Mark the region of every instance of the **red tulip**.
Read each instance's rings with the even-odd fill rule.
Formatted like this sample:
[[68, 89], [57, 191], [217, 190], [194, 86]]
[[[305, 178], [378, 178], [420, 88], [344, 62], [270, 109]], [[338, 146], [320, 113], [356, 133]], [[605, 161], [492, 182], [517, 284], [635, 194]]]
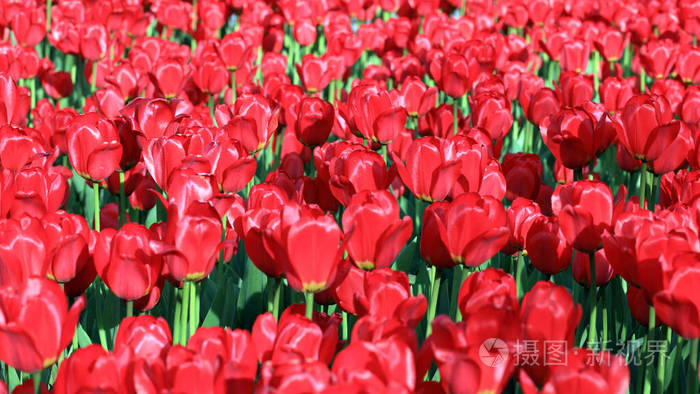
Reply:
[[19, 125], [24, 124], [26, 120], [26, 115], [30, 108], [30, 98], [28, 89], [22, 87], [18, 87], [12, 77], [5, 73], [0, 73], [0, 104], [0, 125], [4, 125], [8, 124]]
[[[520, 312], [523, 340], [529, 340], [534, 342], [538, 350], [536, 354], [542, 357], [548, 356], [555, 356], [559, 354], [551, 354], [552, 350], [545, 348], [545, 342], [558, 340], [566, 343], [560, 351], [564, 352], [568, 349], [573, 348], [575, 331], [582, 314], [581, 306], [575, 304], [567, 289], [549, 282], [538, 281], [531, 290], [526, 293], [522, 301]], [[543, 384], [551, 374], [543, 360], [533, 365], [524, 366], [524, 368], [537, 384]]]
[[433, 78], [444, 93], [453, 98], [460, 98], [466, 94], [471, 88], [470, 84], [469, 63], [465, 57], [459, 54], [446, 54], [431, 62], [429, 67], [430, 73]]
[[678, 47], [676, 43], [669, 39], [662, 39], [658, 40], [654, 39], [641, 46], [639, 53], [640, 58], [640, 62], [645, 71], [652, 77], [657, 79], [667, 77], [672, 70], [677, 58]]
[[216, 49], [221, 59], [229, 71], [234, 71], [240, 68], [250, 60], [254, 48], [248, 37], [240, 31], [233, 31], [233, 32], [226, 34], [216, 46]]
[[488, 268], [483, 271], [475, 272], [474, 275], [469, 275], [466, 280], [459, 289], [458, 300], [459, 309], [465, 321], [469, 321], [472, 316], [484, 312], [484, 308], [499, 308], [507, 310], [516, 311], [519, 309], [515, 280], [511, 275], [499, 269]]
[[96, 238], [90, 231], [86, 220], [81, 216], [60, 211], [45, 215], [41, 220], [46, 236], [47, 255], [50, 256], [47, 274], [49, 278], [64, 284], [64, 289], [68, 295], [76, 296], [83, 293], [94, 279], [96, 274], [91, 253]]
[[227, 392], [241, 391], [246, 392], [252, 392], [257, 373], [258, 362], [255, 344], [249, 332], [240, 329], [232, 330], [219, 327], [202, 327], [197, 329], [188, 342], [187, 347], [200, 355], [214, 365], [220, 364], [221, 371], [216, 378], [223, 380], [223, 385]]
[[441, 241], [446, 246], [454, 263], [462, 263], [468, 266], [478, 266], [493, 256], [507, 243], [509, 232], [506, 226], [506, 219], [505, 210], [499, 201], [487, 196], [483, 197], [475, 193], [465, 193], [454, 200], [447, 210], [445, 219], [435, 217], [438, 227]]
[[99, 345], [90, 345], [76, 350], [60, 364], [53, 389], [56, 394], [66, 394], [77, 391], [101, 391], [118, 393], [123, 389], [123, 381], [120, 373], [124, 365], [120, 365], [119, 359]]
[[603, 232], [611, 227], [612, 222], [613, 206], [612, 193], [607, 185], [599, 181], [582, 180], [572, 184], [558, 185], [552, 197], [552, 207], [555, 214], [559, 216], [559, 222], [561, 231], [568, 243], [578, 250], [585, 252], [594, 252], [602, 246], [601, 239]]
[[388, 268], [392, 263], [412, 234], [412, 221], [409, 217], [400, 218], [399, 206], [393, 195], [385, 190], [382, 191], [366, 191], [355, 194], [343, 213], [342, 222], [344, 232], [348, 235], [346, 239], [346, 246], [349, 255], [357, 266], [363, 269]]
[[629, 33], [624, 33], [614, 28], [607, 28], [600, 34], [594, 38], [594, 43], [595, 47], [601, 54], [606, 61], [611, 62], [615, 62], [621, 59], [625, 48], [629, 42]]
[[11, 191], [13, 199], [8, 198], [12, 203], [10, 210], [10, 216], [18, 218], [27, 215], [39, 218], [48, 213], [54, 212], [66, 204], [69, 194], [69, 186], [68, 179], [73, 175], [67, 168], [60, 166], [49, 166], [48, 170], [38, 167], [24, 169], [15, 173]]
[[519, 197], [523, 197], [531, 200], [536, 198], [539, 192], [543, 169], [541, 160], [536, 154], [520, 153], [507, 153], [502, 160], [502, 170], [506, 180], [507, 187], [505, 197], [508, 200], [512, 201]]
[[607, 77], [602, 83], [599, 88], [600, 101], [608, 111], [613, 112], [621, 111], [628, 100], [637, 93], [637, 85], [634, 78]]
[[230, 78], [226, 66], [220, 59], [214, 50], [200, 52], [200, 56], [193, 57], [193, 65], [192, 80], [198, 88], [205, 92], [216, 96], [230, 84]]
[[296, 71], [300, 78], [303, 89], [313, 95], [318, 92], [322, 92], [328, 85], [331, 79], [331, 75], [328, 70], [329, 66], [326, 59], [322, 57], [317, 57], [312, 54], [307, 54], [301, 57], [301, 63], [296, 64]]
[[293, 221], [282, 225], [286, 228], [286, 251], [288, 258], [288, 265], [285, 269], [289, 285], [298, 291], [314, 293], [325, 289], [333, 282], [341, 255], [340, 243], [342, 238], [341, 230], [330, 215], [323, 215], [319, 212], [295, 207], [289, 205], [284, 208], [283, 219]]
[[326, 101], [318, 98], [304, 98], [298, 106], [297, 120], [295, 130], [297, 138], [304, 144], [311, 147], [321, 145], [328, 139], [335, 120], [335, 112], [332, 105]]
[[[589, 255], [576, 251], [574, 255], [572, 263], [572, 273], [575, 280], [583, 286], [590, 286], [591, 281], [590, 260]], [[608, 261], [603, 248], [595, 252], [595, 263], [596, 285], [601, 286], [611, 281], [615, 274], [612, 267]]]
[[540, 130], [544, 142], [556, 158], [561, 161], [564, 166], [574, 169], [584, 167], [594, 160], [597, 154], [602, 151], [601, 146], [609, 146], [609, 141], [601, 141], [596, 132], [596, 120], [586, 111], [581, 108], [564, 108], [557, 114], [544, 119], [541, 124]]
[[[567, 361], [552, 365], [546, 381], [538, 382], [536, 378], [537, 386], [524, 370], [520, 371], [519, 382], [525, 394], [546, 393], [558, 393], [565, 392], [575, 394], [584, 394], [594, 392], [601, 392], [622, 394], [628, 391], [630, 376], [624, 356], [611, 354], [605, 351], [598, 353], [586, 348], [570, 348], [560, 359]], [[542, 386], [542, 391], [538, 390], [537, 385]]]
[[437, 97], [437, 87], [426, 87], [421, 80], [414, 76], [409, 76], [401, 85], [400, 90], [400, 94], [403, 101], [403, 105], [406, 108], [408, 115], [416, 117], [425, 115], [428, 111], [434, 107]]
[[19, 286], [32, 277], [45, 277], [48, 269], [49, 259], [46, 235], [40, 221], [29, 216], [24, 216], [19, 219], [0, 219], [0, 286]]
[[559, 222], [556, 217], [537, 216], [532, 221], [526, 234], [525, 245], [528, 257], [533, 266], [543, 273], [550, 275], [556, 274], [567, 269], [571, 263], [572, 247], [561, 236]]
[[559, 56], [562, 70], [567, 71], [572, 71], [578, 73], [586, 72], [590, 55], [590, 47], [587, 42], [579, 40], [572, 40], [564, 43], [561, 49]]
[[643, 94], [635, 96], [628, 101], [624, 108], [621, 118], [624, 127], [618, 131], [618, 139], [633, 157], [645, 161], [650, 161], [659, 157], [668, 147], [676, 137], [680, 129], [677, 124], [675, 126], [670, 123], [673, 117], [668, 101], [662, 96], [655, 96]]
[[333, 195], [342, 205], [347, 205], [354, 194], [367, 190], [386, 190], [389, 185], [389, 175], [383, 158], [377, 153], [357, 144], [348, 144], [344, 142], [325, 145], [314, 150], [314, 163], [318, 173], [318, 178], [328, 182]]
[[172, 337], [170, 329], [166, 320], [161, 317], [155, 317], [148, 315], [141, 315], [134, 317], [126, 317], [121, 321], [114, 339], [114, 352], [117, 354], [129, 352], [132, 360], [143, 360], [149, 364], [155, 362], [165, 350], [172, 346]]
[[406, 109], [399, 106], [399, 101], [398, 94], [394, 91], [394, 95], [382, 90], [373, 84], [360, 84], [352, 89], [348, 97], [348, 105], [359, 134], [357, 135], [376, 143], [385, 144], [390, 143], [405, 126], [407, 115]]
[[679, 52], [675, 67], [676, 72], [683, 82], [687, 84], [700, 82], [700, 51], [697, 47], [688, 46], [686, 47], [682, 47]]
[[461, 168], [461, 162], [455, 159], [448, 161], [447, 156], [447, 145], [444, 141], [434, 137], [423, 137], [413, 141], [406, 152], [406, 163], [391, 152], [392, 160], [396, 163], [399, 175], [404, 183], [416, 197], [422, 200], [431, 202], [445, 199], [458, 178]]
[[416, 383], [416, 375], [413, 351], [404, 343], [394, 337], [377, 342], [353, 341], [350, 345], [338, 353], [333, 364], [333, 372], [341, 388], [345, 385], [352, 389], [382, 392], [389, 390], [399, 390], [412, 393]]
[[21, 371], [31, 373], [37, 372], [54, 364], [59, 356], [72, 340], [80, 314], [85, 305], [85, 296], [78, 298], [69, 310], [65, 295], [58, 284], [47, 279], [37, 278], [30, 278], [17, 287], [9, 286], [0, 287], [0, 345], [0, 360]]
[[559, 79], [559, 85], [556, 92], [562, 105], [563, 106], [574, 107], [581, 106], [587, 102], [592, 101], [594, 92], [594, 88], [593, 83], [589, 76], [581, 74], [569, 72], [563, 72]]
[[205, 148], [204, 156], [208, 159], [212, 166], [212, 171], [214, 175], [220, 191], [226, 193], [236, 193], [244, 189], [249, 182], [253, 179], [257, 167], [257, 163], [253, 157], [249, 155], [247, 150], [236, 140], [222, 139], [222, 142], [213, 142]]
[[111, 229], [106, 229], [100, 233], [94, 252], [96, 270], [104, 282], [115, 295], [123, 300], [132, 301], [148, 295], [158, 280], [161, 272], [163, 262], [160, 254], [164, 252], [165, 246], [159, 241], [151, 239], [151, 234], [144, 226], [134, 223], [127, 223], [118, 231]]
[[111, 122], [95, 113], [90, 113], [75, 118], [67, 131], [68, 152], [71, 164], [78, 174], [93, 181], [100, 181], [111, 175], [118, 167], [123, 151], [116, 128]]
[[179, 95], [184, 88], [192, 72], [191, 67], [187, 64], [181, 64], [178, 60], [170, 59], [163, 59], [157, 63], [152, 71], [148, 75], [161, 96], [167, 99], [173, 98]]
[[475, 127], [480, 127], [486, 130], [493, 140], [500, 140], [507, 134], [511, 127], [513, 122], [513, 118], [510, 107], [510, 101], [501, 95], [490, 93], [483, 93], [470, 98], [470, 104], [472, 112], [472, 122]]
[[247, 95], [237, 98], [235, 105], [235, 113], [228, 121], [218, 120], [219, 125], [223, 125], [229, 136], [240, 141], [243, 146], [251, 153], [257, 152], [263, 149], [267, 144], [272, 136], [276, 131], [278, 126], [279, 110], [267, 99], [262, 96], [257, 95]]
[[213, 269], [217, 259], [222, 235], [222, 227], [221, 220], [216, 211], [210, 204], [200, 201], [192, 202], [181, 212], [176, 204], [171, 203], [168, 212], [168, 220], [163, 241], [170, 245], [173, 249], [163, 256], [173, 278], [178, 281], [186, 280], [195, 281], [205, 278]]
[[542, 120], [559, 112], [561, 104], [560, 105], [560, 100], [556, 93], [551, 89], [542, 87], [528, 100], [523, 100], [523, 96], [519, 100], [522, 104], [527, 119], [532, 123], [537, 126], [541, 125]]

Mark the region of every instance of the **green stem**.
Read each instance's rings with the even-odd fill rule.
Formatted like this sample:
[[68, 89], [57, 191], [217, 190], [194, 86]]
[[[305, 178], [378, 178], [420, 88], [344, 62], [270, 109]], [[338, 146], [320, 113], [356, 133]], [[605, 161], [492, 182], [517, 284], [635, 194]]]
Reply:
[[456, 321], [460, 321], [462, 316], [458, 307], [458, 296], [460, 289], [462, 285], [465, 280], [467, 270], [464, 266], [460, 265], [456, 265], [453, 269], [453, 280], [450, 298], [450, 316]]
[[646, 85], [645, 81], [646, 79], [646, 73], [643, 67], [642, 66], [640, 73], [640, 89], [641, 93], [645, 93]]
[[[664, 392], [665, 371], [666, 367], [666, 354], [660, 353], [659, 356], [659, 361], [657, 371], [657, 381], [656, 392], [660, 393]], [[670, 327], [667, 327], [667, 339], [666, 344], [670, 346], [670, 337], [671, 331]]]
[[100, 223], [100, 205], [99, 188], [99, 184], [95, 181], [93, 181], [93, 185], [94, 207], [94, 230], [99, 231], [101, 230]]
[[[643, 346], [643, 354], [648, 358], [648, 344], [655, 340], [654, 329], [656, 324], [655, 320], [655, 311], [652, 305], [649, 309], [649, 325], [646, 337], [645, 338]], [[651, 372], [651, 368], [645, 368], [644, 377], [644, 386], [643, 391], [647, 394], [651, 391], [652, 379]], [[697, 380], [697, 373], [696, 378]]]
[[430, 277], [431, 281], [430, 304], [427, 313], [427, 318], [426, 333], [425, 338], [428, 338], [432, 330], [432, 322], [435, 316], [439, 294], [440, 287], [442, 274], [442, 270], [434, 266], [430, 266], [431, 273]]
[[514, 258], [516, 265], [515, 279], [516, 283], [516, 293], [519, 300], [521, 300], [524, 294], [523, 274], [524, 266], [524, 260], [523, 256], [522, 251], [517, 251], [517, 257]]
[[342, 314], [341, 329], [342, 337], [341, 339], [346, 341], [349, 339], [348, 334], [348, 316], [346, 311], [342, 311], [341, 316]]
[[97, 291], [100, 297], [101, 298], [97, 301], [101, 306], [100, 310], [97, 311], [97, 316], [98, 334], [101, 346], [107, 350], [108, 346], [105, 328], [104, 319], [104, 303], [106, 300], [105, 294], [102, 288], [103, 288], [102, 284], [99, 280], [96, 284], [97, 286]]
[[127, 300], [126, 303], [126, 316], [128, 317], [132, 317], [133, 315], [133, 301], [131, 300]]
[[95, 60], [92, 65], [92, 70], [91, 87], [91, 91], [93, 94], [96, 90], [97, 69], [97, 64], [98, 62], [99, 61]]
[[236, 85], [235, 70], [231, 70], [231, 83], [232, 99], [231, 103], [232, 105], [235, 104], [237, 98]]
[[282, 282], [281, 278], [273, 277], [268, 279], [268, 312], [272, 313], [276, 321], [278, 318], [279, 312], [279, 308], [280, 294], [282, 286], [281, 287]]
[[594, 87], [594, 96], [598, 96], [599, 82], [599, 73], [600, 65], [599, 67], [600, 58], [600, 54], [597, 50], [593, 52], [593, 65]]
[[312, 320], [313, 318], [313, 309], [314, 293], [310, 292], [306, 292], [308, 293], [304, 293], [305, 299], [305, 314], [308, 319]]
[[41, 370], [37, 372], [33, 373], [33, 381], [34, 393], [36, 394], [40, 394], [41, 392]]
[[180, 331], [180, 339], [179, 344], [185, 346], [187, 342], [188, 334], [187, 335], [188, 323], [188, 311], [190, 300], [190, 295], [189, 286], [190, 282], [186, 281], [183, 283], [183, 287], [181, 291], [183, 295], [182, 302], [181, 310]]
[[198, 308], [199, 300], [197, 289], [197, 284], [193, 281], [189, 283], [190, 298], [189, 303], [189, 333], [186, 337], [188, 341], [197, 329], [199, 325], [199, 316], [197, 312]]
[[182, 292], [177, 288], [173, 286], [173, 291], [172, 295], [177, 299], [175, 309], [173, 320], [173, 344], [179, 344], [180, 342], [182, 326], [181, 328], [182, 303]]
[[120, 184], [119, 197], [119, 222], [121, 227], [126, 223], [126, 203], [125, 184], [124, 186], [125, 180], [125, 176], [124, 172], [119, 172], [119, 180]]
[[453, 102], [453, 133], [455, 136], [458, 132], [458, 102], [456, 98]]
[[642, 209], [646, 208], [645, 207], [645, 201], [646, 191], [647, 185], [646, 187], [647, 175], [647, 164], [646, 162], [642, 162], [640, 177], [640, 192], [639, 207]]
[[590, 348], [595, 345], [597, 338], [596, 339], [597, 333], [596, 329], [597, 321], [597, 291], [595, 257], [595, 253], [589, 253], [590, 274], [589, 293], [590, 316], [588, 342]]

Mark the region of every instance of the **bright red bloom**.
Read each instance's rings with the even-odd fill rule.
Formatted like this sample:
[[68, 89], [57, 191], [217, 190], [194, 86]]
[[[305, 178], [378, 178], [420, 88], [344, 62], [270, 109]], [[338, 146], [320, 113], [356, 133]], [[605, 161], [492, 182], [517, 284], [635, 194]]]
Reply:
[[437, 217], [437, 213], [433, 213], [439, 232], [441, 241], [446, 247], [453, 261], [474, 267], [480, 265], [498, 252], [508, 241], [509, 231], [506, 226], [506, 217], [505, 210], [500, 202], [489, 196], [483, 197], [475, 193], [465, 193], [455, 199], [446, 210], [444, 218]]
[[[573, 348], [575, 331], [582, 314], [581, 306], [576, 304], [566, 288], [544, 281], [538, 281], [531, 290], [526, 293], [522, 301], [520, 312], [520, 317], [523, 340], [534, 341], [538, 349], [537, 354], [543, 357], [551, 357], [562, 356], [566, 349]], [[548, 368], [542, 363], [534, 363], [535, 365], [523, 366], [528, 373], [538, 384], [542, 384], [551, 374]], [[554, 351], [558, 354], [547, 354], [545, 347], [545, 342], [554, 340], [565, 341], [566, 345]]]
[[[247, 331], [237, 329], [233, 330], [220, 327], [199, 327], [188, 341], [187, 347], [205, 358], [215, 365], [220, 363], [220, 371], [217, 375], [217, 385], [223, 385], [226, 392], [252, 392], [258, 369], [257, 351], [251, 334]], [[224, 381], [219, 384], [218, 379]]]
[[118, 393], [123, 389], [123, 381], [120, 372], [124, 365], [120, 365], [120, 360], [101, 346], [93, 344], [76, 350], [60, 364], [53, 389], [56, 394], [67, 394], [77, 391], [102, 391]]
[[100, 233], [94, 252], [96, 270], [100, 277], [114, 294], [123, 300], [132, 301], [148, 295], [159, 279], [163, 263], [160, 254], [164, 252], [166, 247], [162, 242], [152, 239], [151, 234], [148, 229], [138, 223], [127, 223], [118, 231], [111, 229], [106, 229]]
[[650, 76], [656, 79], [664, 78], [670, 74], [677, 59], [678, 45], [670, 39], [654, 39], [641, 46], [639, 53], [641, 65]]
[[278, 126], [279, 110], [269, 100], [262, 96], [256, 94], [254, 95], [247, 95], [237, 98], [232, 113], [226, 114], [221, 111], [221, 118], [217, 118], [219, 125], [224, 127], [230, 137], [239, 140], [250, 153], [254, 153], [264, 148], [272, 136], [276, 131]]
[[578, 250], [585, 252], [593, 252], [602, 247], [601, 238], [604, 231], [610, 229], [612, 223], [613, 207], [613, 197], [609, 187], [600, 181], [582, 180], [572, 184], [558, 185], [552, 197], [552, 207], [555, 215], [558, 215], [561, 231], [568, 243]]
[[24, 216], [19, 219], [0, 219], [0, 286], [19, 286], [31, 277], [45, 277], [48, 269], [49, 259], [46, 235], [40, 221], [29, 216]]
[[68, 152], [71, 164], [78, 174], [93, 181], [100, 181], [108, 177], [118, 168], [123, 152], [118, 133], [113, 123], [94, 112], [74, 118], [66, 133], [68, 145]]
[[333, 106], [327, 101], [313, 97], [311, 98], [305, 97], [298, 106], [297, 121], [295, 129], [296, 135], [300, 142], [311, 147], [321, 145], [328, 139], [335, 120], [335, 112]]
[[91, 234], [87, 223], [84, 217], [62, 211], [46, 214], [41, 220], [46, 236], [47, 254], [50, 258], [47, 273], [48, 278], [64, 284], [64, 288], [67, 294], [75, 296], [82, 293], [92, 282], [96, 276], [96, 272], [91, 254], [91, 250], [96, 239], [95, 235]]
[[455, 159], [447, 160], [448, 151], [446, 141], [433, 137], [423, 137], [413, 141], [405, 154], [406, 162], [391, 152], [392, 160], [396, 163], [398, 172], [403, 182], [417, 198], [428, 202], [439, 201], [445, 199], [459, 176], [461, 168], [461, 161]]
[[697, 265], [681, 268], [673, 274], [672, 278], [668, 286], [653, 296], [653, 305], [660, 320], [668, 325], [685, 338], [696, 338], [700, 337], [700, 320], [699, 316], [700, 300], [698, 296], [697, 290], [700, 285], [700, 267]]
[[331, 75], [328, 69], [329, 67], [327, 60], [322, 57], [317, 57], [312, 54], [306, 54], [301, 59], [301, 63], [296, 63], [296, 71], [300, 78], [303, 89], [313, 95], [317, 92], [322, 92], [328, 85], [331, 79]]
[[407, 117], [406, 109], [400, 106], [398, 95], [395, 90], [393, 95], [373, 84], [360, 84], [352, 89], [348, 97], [348, 105], [356, 127], [360, 136], [377, 143], [386, 144], [390, 143], [404, 127]]
[[539, 192], [543, 169], [541, 160], [539, 156], [535, 154], [521, 153], [507, 153], [502, 160], [502, 171], [505, 177], [507, 186], [505, 198], [512, 201], [518, 197], [522, 197], [532, 200], [536, 198]]
[[37, 372], [54, 364], [59, 356], [72, 340], [80, 314], [85, 305], [85, 296], [79, 297], [69, 309], [65, 294], [56, 282], [40, 278], [30, 278], [17, 287], [8, 286], [0, 287], [0, 360], [21, 371], [31, 373]]
[[168, 210], [168, 220], [163, 241], [170, 245], [173, 249], [164, 256], [165, 261], [173, 278], [179, 281], [183, 280], [196, 281], [205, 278], [213, 269], [217, 259], [222, 235], [222, 227], [221, 220], [215, 209], [208, 203], [200, 201], [193, 201], [179, 214], [179, 207], [172, 203]]
[[525, 245], [528, 257], [534, 267], [546, 274], [553, 275], [567, 269], [570, 265], [573, 248], [567, 242], [560, 234], [560, 229], [559, 222], [556, 216], [550, 217], [540, 215], [531, 220], [526, 236]]
[[[590, 260], [590, 255], [576, 251], [573, 258], [572, 265], [572, 273], [575, 280], [583, 286], [590, 286], [591, 281]], [[596, 276], [595, 280], [598, 287], [606, 284], [614, 277], [615, 273], [605, 254], [605, 249], [599, 249], [594, 256]]]
[[295, 207], [289, 205], [284, 208], [284, 220], [291, 220], [284, 224], [286, 237], [285, 242], [288, 264], [285, 271], [290, 286], [298, 291], [309, 292], [317, 292], [325, 289], [333, 282], [342, 253], [340, 246], [342, 238], [341, 230], [330, 215], [324, 215], [319, 211]]
[[[539, 381], [535, 378], [536, 385], [525, 370], [521, 370], [519, 377], [520, 384], [525, 394], [545, 393], [549, 394], [560, 393], [585, 394], [593, 392], [604, 392], [614, 394], [622, 394], [628, 391], [630, 375], [624, 356], [620, 355], [614, 355], [606, 351], [596, 353], [592, 350], [587, 348], [570, 348], [565, 354], [561, 355], [566, 362], [551, 367], [546, 381]], [[542, 385], [542, 390], [538, 390], [537, 385]]]
[[645, 161], [651, 161], [660, 156], [668, 147], [676, 137], [680, 129], [679, 125], [671, 123], [673, 116], [669, 102], [662, 96], [642, 94], [632, 97], [626, 104], [621, 116], [623, 129], [618, 130], [618, 139], [633, 157]]
[[30, 98], [28, 89], [23, 87], [18, 87], [12, 77], [5, 73], [0, 73], [0, 125], [12, 124], [17, 125], [25, 124], [26, 120], [26, 115], [30, 108]]
[[347, 235], [346, 240], [346, 247], [349, 255], [357, 266], [363, 269], [386, 268], [390, 267], [392, 263], [412, 234], [412, 220], [408, 217], [400, 218], [399, 206], [393, 195], [385, 190], [380, 191], [366, 191], [356, 194], [345, 209], [342, 219], [343, 230]]
[[208, 145], [205, 149], [204, 156], [208, 159], [212, 166], [212, 171], [215, 177], [220, 191], [226, 193], [236, 193], [244, 189], [254, 176], [257, 166], [257, 162], [237, 140], [227, 139], [222, 139], [222, 142], [214, 142]]

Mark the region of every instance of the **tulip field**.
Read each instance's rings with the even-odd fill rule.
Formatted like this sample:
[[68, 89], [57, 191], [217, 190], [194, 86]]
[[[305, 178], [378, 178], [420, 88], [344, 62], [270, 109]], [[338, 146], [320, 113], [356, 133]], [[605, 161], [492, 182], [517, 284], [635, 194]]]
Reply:
[[699, 393], [700, 307], [700, 73], [700, 0], [0, 0], [0, 394], [19, 393], [247, 393], [598, 394]]

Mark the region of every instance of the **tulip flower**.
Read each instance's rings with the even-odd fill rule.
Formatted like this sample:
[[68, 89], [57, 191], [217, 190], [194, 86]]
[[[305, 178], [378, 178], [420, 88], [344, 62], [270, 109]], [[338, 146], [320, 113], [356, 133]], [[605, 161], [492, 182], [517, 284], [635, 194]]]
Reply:
[[[523, 340], [533, 340], [539, 350], [536, 354], [545, 357], [544, 341], [560, 340], [567, 344], [555, 352], [564, 352], [574, 346], [574, 334], [582, 313], [581, 306], [575, 304], [567, 289], [549, 282], [538, 281], [531, 290], [526, 293], [522, 301], [520, 312]], [[543, 362], [523, 367], [537, 384], [542, 384], [552, 375]], [[565, 355], [557, 353], [548, 355], [562, 357]]]
[[[30, 278], [18, 286], [0, 286], [0, 345], [0, 360], [18, 370], [30, 373], [37, 372], [54, 364], [59, 356], [72, 340], [80, 314], [85, 305], [85, 297], [80, 297], [69, 309], [65, 295], [58, 284], [47, 279], [37, 278]], [[42, 318], [42, 324], [36, 324], [38, 318]]]
[[528, 257], [533, 266], [542, 272], [549, 275], [553, 275], [567, 269], [571, 263], [572, 247], [561, 236], [559, 223], [556, 217], [537, 216], [532, 220], [526, 234], [525, 245]]
[[591, 181], [585, 180], [566, 185], [558, 185], [552, 197], [552, 207], [555, 214], [559, 216], [559, 223], [561, 231], [568, 243], [578, 250], [591, 253], [602, 247], [601, 238], [604, 231], [609, 229], [612, 223], [613, 203], [612, 193], [607, 185], [599, 181]]
[[66, 132], [68, 147], [68, 152], [71, 164], [78, 174], [87, 179], [94, 181], [100, 181], [107, 178], [118, 168], [122, 155], [123, 149], [116, 129], [112, 122], [95, 113], [91, 113], [75, 118]]
[[60, 365], [53, 388], [55, 393], [66, 394], [78, 390], [91, 390], [98, 391], [102, 390], [116, 392], [123, 389], [123, 381], [121, 375], [122, 370], [118, 358], [99, 345], [91, 345], [76, 350]]
[[493, 256], [507, 243], [509, 232], [507, 227], [505, 210], [499, 201], [487, 196], [483, 197], [475, 193], [465, 193], [453, 201], [446, 210], [444, 219], [439, 217], [431, 211], [438, 229], [441, 241], [449, 252], [454, 263], [459, 263], [473, 267], [478, 266]]
[[618, 139], [627, 150], [634, 158], [646, 161], [654, 160], [660, 156], [672, 142], [680, 130], [679, 124], [670, 123], [673, 117], [668, 100], [662, 96], [655, 96], [643, 94], [633, 97], [627, 102], [621, 115], [622, 122], [624, 127], [618, 132]]
[[163, 241], [173, 248], [163, 256], [173, 278], [177, 280], [197, 281], [207, 277], [214, 267], [218, 255], [222, 234], [222, 227], [221, 220], [216, 211], [210, 204], [200, 201], [193, 201], [178, 215], [180, 208], [175, 204], [171, 204], [168, 210], [168, 220]]
[[164, 252], [167, 247], [159, 241], [151, 239], [151, 234], [145, 227], [135, 223], [127, 223], [118, 231], [111, 229], [106, 229], [101, 232], [94, 251], [96, 271], [108, 287], [118, 297], [128, 301], [132, 301], [145, 296], [149, 294], [159, 278], [163, 262], [160, 254]]
[[357, 266], [363, 269], [388, 268], [411, 236], [413, 228], [410, 218], [406, 217], [401, 220], [398, 204], [393, 196], [387, 191], [367, 191], [355, 194], [343, 214], [342, 223], [345, 233], [349, 235], [346, 240], [346, 245], [349, 255]]
[[285, 209], [285, 219], [289, 215], [296, 215], [296, 220], [290, 224], [286, 232], [286, 251], [288, 258], [288, 266], [284, 268], [290, 286], [298, 291], [314, 293], [325, 289], [333, 282], [341, 255], [340, 243], [342, 238], [341, 230], [330, 215], [321, 215], [317, 212], [303, 209], [299, 210], [290, 207]]
[[506, 180], [506, 193], [505, 198], [512, 201], [519, 197], [523, 197], [527, 199], [533, 199], [537, 197], [540, 187], [543, 169], [541, 159], [536, 154], [518, 153], [507, 153], [502, 160], [502, 171]]
[[316, 146], [321, 145], [327, 140], [333, 126], [335, 118], [335, 112], [331, 104], [323, 100], [316, 98], [304, 98], [298, 106], [297, 122], [294, 130], [299, 141], [308, 146]]
[[378, 87], [372, 84], [359, 85], [352, 89], [348, 97], [348, 105], [358, 131], [357, 135], [380, 144], [386, 144], [390, 143], [404, 126], [406, 122], [407, 116], [406, 110], [398, 105], [400, 100], [388, 92], [380, 90]]

